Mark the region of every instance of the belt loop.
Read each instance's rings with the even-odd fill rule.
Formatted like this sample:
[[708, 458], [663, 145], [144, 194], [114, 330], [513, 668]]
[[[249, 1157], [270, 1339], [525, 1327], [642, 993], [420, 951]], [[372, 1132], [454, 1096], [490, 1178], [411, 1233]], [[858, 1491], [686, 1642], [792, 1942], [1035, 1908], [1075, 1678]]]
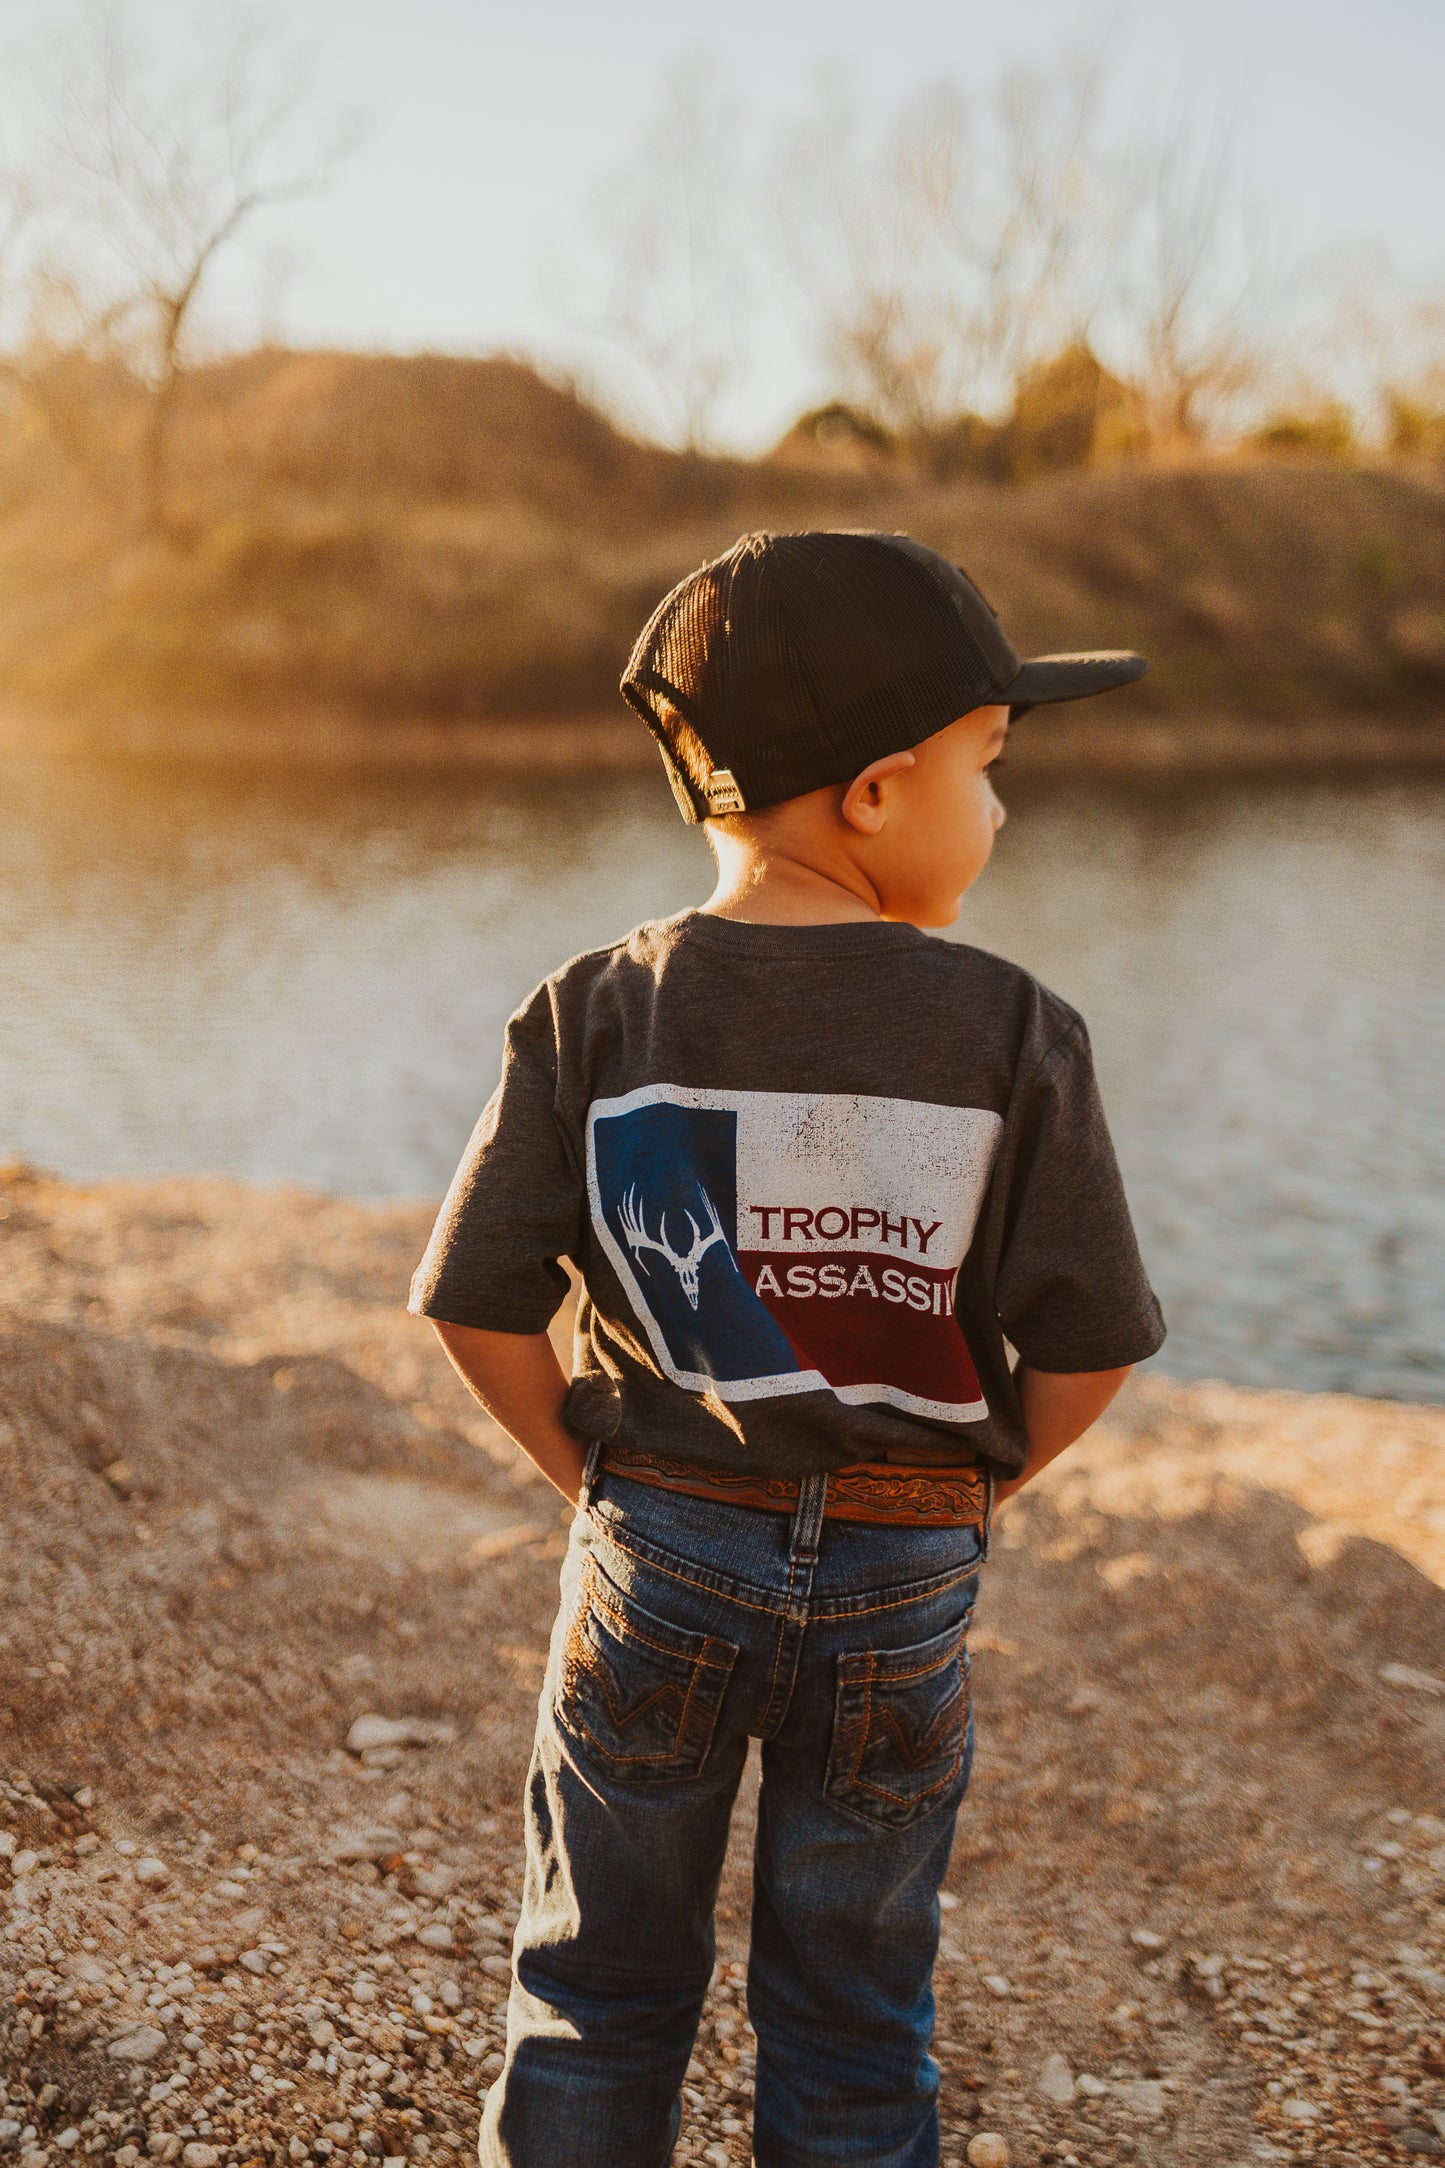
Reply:
[[826, 1506], [827, 1474], [804, 1476], [799, 1483], [798, 1501], [793, 1520], [790, 1557], [794, 1561], [807, 1564], [815, 1563], [818, 1555], [818, 1543]]
[[995, 1497], [996, 1475], [991, 1461], [985, 1470], [986, 1488], [986, 1507], [983, 1528], [983, 1546], [980, 1564], [988, 1563], [992, 1538], [992, 1527], [995, 1508]]
[[578, 1513], [588, 1513], [592, 1500], [592, 1493], [603, 1450], [603, 1440], [594, 1439], [589, 1442], [577, 1503]]

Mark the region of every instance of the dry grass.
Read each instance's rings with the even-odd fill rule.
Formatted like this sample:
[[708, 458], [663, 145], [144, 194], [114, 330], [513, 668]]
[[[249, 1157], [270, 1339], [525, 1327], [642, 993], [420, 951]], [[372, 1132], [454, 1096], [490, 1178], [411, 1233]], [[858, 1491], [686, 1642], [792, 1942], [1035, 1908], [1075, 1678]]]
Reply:
[[65, 428], [76, 455], [62, 458], [55, 434], [12, 427], [0, 439], [0, 695], [13, 702], [252, 713], [317, 704], [376, 719], [553, 716], [607, 711], [631, 638], [660, 593], [689, 567], [751, 526], [904, 526], [967, 563], [1031, 649], [1131, 643], [1151, 654], [1151, 678], [1116, 709], [1120, 719], [1222, 713], [1298, 719], [1345, 713], [1438, 719], [1445, 685], [1445, 484], [1429, 467], [1355, 468], [1285, 459], [1170, 472], [1123, 467], [1048, 477], [1022, 489], [686, 457], [630, 442], [574, 396], [515, 361], [263, 351], [200, 371], [188, 380], [173, 450], [170, 532], [148, 537], [135, 528], [125, 449], [136, 432], [112, 382], [89, 414], [72, 386]]

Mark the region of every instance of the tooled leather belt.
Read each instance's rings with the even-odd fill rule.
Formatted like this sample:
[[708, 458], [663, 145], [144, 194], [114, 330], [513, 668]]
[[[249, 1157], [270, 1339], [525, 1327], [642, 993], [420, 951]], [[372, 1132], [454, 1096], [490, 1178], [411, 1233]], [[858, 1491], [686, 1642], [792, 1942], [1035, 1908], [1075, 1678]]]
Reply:
[[[989, 1497], [988, 1471], [978, 1464], [931, 1468], [907, 1467], [885, 1462], [866, 1462], [828, 1473], [824, 1518], [900, 1526], [985, 1526]], [[610, 1442], [602, 1450], [600, 1465], [629, 1480], [728, 1503], [792, 1514], [798, 1506], [799, 1479], [718, 1470]]]

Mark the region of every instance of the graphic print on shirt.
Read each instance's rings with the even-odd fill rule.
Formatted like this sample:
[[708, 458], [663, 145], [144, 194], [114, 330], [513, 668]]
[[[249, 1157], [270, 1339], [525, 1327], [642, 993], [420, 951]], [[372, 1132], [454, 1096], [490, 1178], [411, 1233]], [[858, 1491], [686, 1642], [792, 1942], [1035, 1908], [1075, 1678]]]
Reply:
[[881, 1402], [939, 1421], [979, 1421], [987, 1411], [953, 1304], [954, 1280], [972, 1237], [1002, 1128], [1000, 1116], [987, 1110], [862, 1095], [737, 1092], [654, 1085], [590, 1106], [587, 1131], [587, 1175], [593, 1227], [629, 1298], [663, 1375], [687, 1389], [737, 1401], [827, 1388], [847, 1403]]

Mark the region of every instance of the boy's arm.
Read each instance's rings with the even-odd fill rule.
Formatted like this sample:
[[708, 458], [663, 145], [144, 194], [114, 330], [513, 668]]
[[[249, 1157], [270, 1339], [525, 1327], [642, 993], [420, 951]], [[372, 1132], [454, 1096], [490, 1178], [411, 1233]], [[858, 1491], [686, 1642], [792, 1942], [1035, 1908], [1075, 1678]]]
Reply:
[[[569, 1384], [546, 1333], [527, 1335], [489, 1331], [433, 1320], [434, 1328], [455, 1370], [485, 1410], [513, 1439], [570, 1503], [577, 1502], [587, 1448], [566, 1428], [562, 1412]], [[1021, 1363], [1015, 1373], [1030, 1446], [1025, 1471], [996, 1485], [995, 1504], [1002, 1504], [1090, 1428], [1117, 1395], [1133, 1366], [1107, 1371], [1072, 1373], [1041, 1372]]]
[[1130, 1373], [1132, 1365], [1112, 1370], [1069, 1373], [1041, 1372], [1020, 1361], [1015, 1374], [1028, 1440], [1028, 1459], [1022, 1473], [995, 1485], [995, 1504], [1005, 1502], [1080, 1437], [1110, 1405]]
[[473, 1328], [433, 1319], [434, 1328], [453, 1367], [488, 1414], [505, 1430], [570, 1503], [577, 1503], [588, 1448], [566, 1428], [562, 1412], [569, 1385], [547, 1333], [517, 1334]]

